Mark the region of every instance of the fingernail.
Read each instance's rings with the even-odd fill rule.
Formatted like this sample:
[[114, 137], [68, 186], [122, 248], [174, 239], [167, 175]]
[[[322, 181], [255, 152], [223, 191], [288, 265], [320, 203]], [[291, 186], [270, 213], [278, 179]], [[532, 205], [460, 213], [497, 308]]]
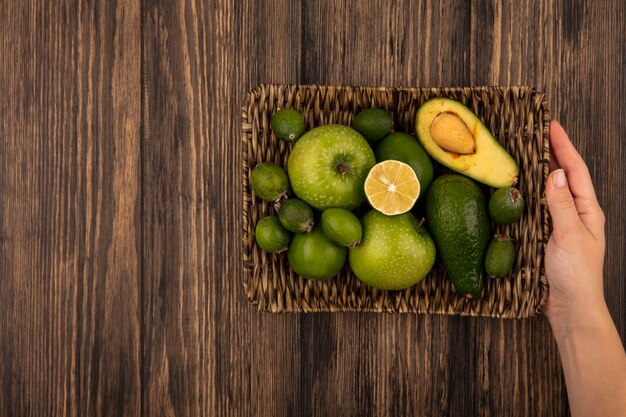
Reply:
[[553, 182], [554, 186], [559, 188], [567, 186], [567, 179], [563, 169], [557, 169], [559, 170], [554, 171], [553, 178]]

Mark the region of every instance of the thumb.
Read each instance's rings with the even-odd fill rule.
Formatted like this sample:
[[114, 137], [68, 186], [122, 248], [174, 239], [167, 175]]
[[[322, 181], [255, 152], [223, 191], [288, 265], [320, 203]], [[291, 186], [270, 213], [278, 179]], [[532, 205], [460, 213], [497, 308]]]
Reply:
[[546, 185], [546, 198], [554, 229], [555, 232], [564, 232], [582, 223], [577, 211], [574, 199], [568, 185], [567, 178], [563, 169], [557, 169], [549, 175]]

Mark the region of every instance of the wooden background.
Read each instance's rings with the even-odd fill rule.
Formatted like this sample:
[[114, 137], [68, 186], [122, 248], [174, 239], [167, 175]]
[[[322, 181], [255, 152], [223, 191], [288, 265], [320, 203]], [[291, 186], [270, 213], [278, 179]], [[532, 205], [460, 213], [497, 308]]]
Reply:
[[624, 1], [392, 1], [105, 0], [0, 0], [0, 416], [513, 416], [567, 416], [566, 393], [554, 341], [545, 317], [519, 321], [377, 314], [270, 315], [258, 313], [243, 297], [241, 261], [240, 108], [246, 92], [260, 82], [419, 86], [456, 86], [498, 84], [530, 84], [547, 93], [553, 115], [561, 120], [588, 163], [607, 219], [606, 296], [622, 338], [626, 337], [625, 242], [626, 134], [626, 6]]

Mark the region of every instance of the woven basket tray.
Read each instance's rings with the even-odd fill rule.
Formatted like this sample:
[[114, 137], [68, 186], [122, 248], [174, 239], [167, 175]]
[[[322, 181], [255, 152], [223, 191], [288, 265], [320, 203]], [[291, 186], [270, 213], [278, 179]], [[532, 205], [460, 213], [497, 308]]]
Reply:
[[[544, 251], [548, 236], [548, 216], [544, 198], [544, 183], [547, 176], [549, 155], [548, 144], [549, 115], [545, 95], [529, 87], [430, 88], [340, 87], [308, 85], [261, 85], [248, 93], [242, 111], [243, 158], [243, 285], [247, 298], [261, 310], [275, 312], [319, 312], [328, 311], [409, 312], [509, 318], [522, 318], [534, 315], [541, 307], [546, 299], [548, 288], [543, 265]], [[303, 115], [308, 129], [324, 124], [335, 123], [350, 125], [354, 117], [362, 108], [377, 107], [389, 111], [393, 117], [396, 131], [413, 133], [416, 110], [428, 99], [442, 96], [460, 101], [473, 110], [514, 158], [520, 167], [519, 187], [527, 204], [521, 220], [510, 226], [492, 225], [492, 232], [508, 233], [515, 239], [517, 250], [516, 263], [508, 277], [500, 280], [486, 279], [483, 298], [469, 300], [455, 293], [442, 265], [437, 263], [427, 277], [417, 285], [402, 291], [386, 291], [373, 289], [358, 280], [346, 265], [337, 277], [327, 282], [317, 282], [301, 278], [290, 269], [285, 252], [276, 255], [264, 253], [255, 243], [254, 227], [260, 218], [275, 213], [272, 206], [251, 195], [249, 176], [251, 169], [263, 161], [273, 161], [286, 167], [290, 145], [276, 139], [270, 131], [270, 118], [279, 107], [295, 108]]]

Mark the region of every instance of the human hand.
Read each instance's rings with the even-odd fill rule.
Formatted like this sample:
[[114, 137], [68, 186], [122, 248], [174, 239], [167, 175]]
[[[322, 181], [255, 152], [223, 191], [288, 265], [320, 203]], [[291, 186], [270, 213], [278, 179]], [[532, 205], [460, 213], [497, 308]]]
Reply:
[[604, 227], [605, 219], [601, 208], [598, 203], [587, 166], [570, 141], [561, 125], [553, 120], [550, 124], [550, 147], [552, 155], [550, 167], [551, 172], [546, 182], [546, 196], [553, 226], [553, 230], [546, 249], [545, 262], [546, 273], [550, 286], [549, 295], [544, 311], [553, 326], [566, 326], [584, 319], [594, 307], [605, 306], [602, 283], [605, 242]]

